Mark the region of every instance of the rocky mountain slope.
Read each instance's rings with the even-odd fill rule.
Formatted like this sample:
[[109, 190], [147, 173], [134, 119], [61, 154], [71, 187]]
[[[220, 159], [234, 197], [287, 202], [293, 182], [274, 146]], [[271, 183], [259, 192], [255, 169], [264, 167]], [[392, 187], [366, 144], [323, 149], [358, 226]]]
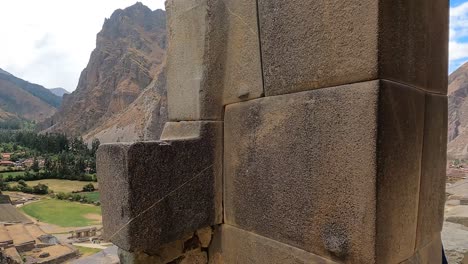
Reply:
[[0, 120], [3, 121], [9, 120], [15, 118], [20, 118], [40, 122], [53, 115], [61, 103], [61, 98], [55, 95], [47, 89], [42, 86], [25, 81], [1, 69], [0, 70]]
[[58, 87], [60, 88], [50, 88], [49, 90], [54, 94], [60, 97], [64, 97], [62, 96], [66, 94], [71, 94], [66, 90], [65, 89]]
[[166, 83], [165, 68], [163, 68], [150, 84], [130, 106], [120, 113], [110, 118], [100, 125], [83, 136], [85, 142], [91, 142], [94, 138], [98, 138], [101, 143], [122, 142], [129, 142], [149, 140], [158, 140], [162, 131], [167, 118], [167, 102]]
[[[81, 74], [77, 88], [72, 94], [64, 96], [64, 101], [58, 112], [54, 116], [43, 123], [43, 127], [48, 127], [45, 132], [57, 132], [64, 133], [70, 136], [88, 135], [91, 131], [93, 135], [102, 135], [101, 130], [105, 129], [108, 133], [115, 133], [108, 130], [113, 121], [117, 128], [122, 119], [116, 118], [131, 107], [134, 107], [134, 103], [143, 91], [155, 84], [154, 79], [161, 70], [164, 59], [166, 44], [166, 23], [165, 12], [161, 10], [152, 11], [141, 3], [136, 4], [123, 10], [116, 10], [109, 19], [105, 20], [102, 31], [97, 35], [96, 49], [92, 53], [88, 64]], [[139, 101], [146, 101], [145, 97]]]
[[468, 63], [466, 63], [450, 75], [449, 80], [448, 95], [449, 93], [448, 104], [448, 109], [449, 115], [448, 119], [449, 123], [448, 138], [448, 159], [468, 159]]

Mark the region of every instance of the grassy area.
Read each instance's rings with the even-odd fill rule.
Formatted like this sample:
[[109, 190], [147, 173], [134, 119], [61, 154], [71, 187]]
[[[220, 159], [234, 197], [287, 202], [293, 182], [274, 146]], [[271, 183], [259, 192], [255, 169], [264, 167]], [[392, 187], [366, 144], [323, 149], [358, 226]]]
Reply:
[[11, 176], [15, 177], [24, 175], [24, 171], [16, 171], [14, 172], [2, 172], [0, 173], [0, 177], [4, 178], [4, 179], [8, 177], [9, 175], [13, 175]]
[[99, 192], [87, 192], [89, 193], [82, 192], [84, 193], [80, 193], [80, 195], [85, 196], [93, 202], [101, 201], [100, 200], [100, 196]]
[[[49, 186], [49, 190], [53, 190], [55, 193], [62, 192], [66, 193], [70, 193], [74, 191], [82, 191], [83, 186], [91, 182], [77, 181], [64, 180], [56, 179], [45, 179], [43, 180], [29, 181], [25, 182], [30, 186], [34, 186], [40, 183], [44, 184]], [[96, 189], [98, 187], [98, 183], [96, 182], [92, 182]]]
[[45, 199], [40, 201], [28, 204], [22, 207], [21, 210], [25, 213], [39, 220], [39, 221], [56, 225], [63, 227], [81, 227], [101, 224], [102, 221], [101, 216], [101, 208], [93, 205], [79, 204], [81, 203], [51, 199]]
[[97, 253], [101, 251], [102, 251], [102, 249], [90, 248], [78, 246], [74, 245], [79, 251], [82, 256], [82, 257], [86, 257]]
[[[5, 166], [0, 166], [0, 172], [10, 170], [12, 170], [12, 168]], [[13, 168], [13, 170], [17, 170], [19, 171], [22, 169], [17, 168]]]

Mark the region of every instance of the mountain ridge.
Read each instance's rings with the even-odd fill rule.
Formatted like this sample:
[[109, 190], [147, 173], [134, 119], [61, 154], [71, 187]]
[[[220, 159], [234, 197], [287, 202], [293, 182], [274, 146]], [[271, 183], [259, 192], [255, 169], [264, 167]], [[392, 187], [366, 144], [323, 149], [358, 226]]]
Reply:
[[0, 68], [0, 112], [1, 110], [0, 120], [5, 121], [13, 119], [23, 119], [40, 122], [54, 114], [57, 108], [61, 103], [61, 98], [55, 95], [43, 86], [26, 81], [15, 76]]
[[54, 94], [60, 97], [62, 97], [66, 94], [70, 94], [70, 92], [69, 92], [63, 88], [59, 87], [57, 88], [49, 88], [50, 91]]
[[41, 123], [40, 127], [46, 132], [54, 132], [63, 133], [69, 136], [83, 136], [97, 129], [109, 120], [123, 112], [144, 92], [161, 70], [165, 55], [166, 41], [166, 22], [165, 11], [159, 10], [153, 11], [141, 3], [137, 3], [132, 6], [114, 11], [110, 18], [105, 19], [102, 30], [97, 34], [96, 46], [91, 55], [88, 64], [81, 74], [76, 90], [63, 98], [63, 103], [55, 115]]

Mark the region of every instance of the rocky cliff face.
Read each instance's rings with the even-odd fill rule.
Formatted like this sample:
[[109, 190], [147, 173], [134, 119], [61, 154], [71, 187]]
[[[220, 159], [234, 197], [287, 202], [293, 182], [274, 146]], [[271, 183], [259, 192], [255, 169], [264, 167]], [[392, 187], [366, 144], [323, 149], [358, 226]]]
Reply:
[[64, 101], [57, 114], [45, 122], [43, 127], [50, 127], [45, 131], [65, 133], [70, 136], [84, 135], [88, 132], [94, 130], [128, 108], [152, 82], [155, 76], [160, 72], [165, 53], [166, 43], [166, 31], [165, 12], [161, 10], [152, 11], [140, 2], [123, 10], [116, 10], [110, 18], [105, 20], [103, 28], [97, 36], [96, 48], [92, 53], [88, 64], [81, 74], [77, 88], [71, 95], [64, 95]]
[[56, 112], [56, 108], [61, 104], [61, 97], [56, 96], [47, 89], [42, 86], [28, 82], [12, 75], [4, 70], [0, 69], [0, 121], [4, 121], [19, 118], [40, 122], [51, 116]]
[[100, 125], [87, 133], [83, 137], [86, 142], [90, 142], [95, 138], [99, 139], [101, 143], [122, 142], [128, 142], [154, 140], [159, 139], [167, 119], [167, 103], [166, 80], [166, 71], [164, 65], [159, 73], [150, 84], [130, 106], [120, 113], [106, 120]]
[[451, 159], [459, 158], [466, 159], [468, 158], [468, 63], [466, 63], [450, 75], [449, 79], [448, 98], [448, 111], [449, 115], [448, 119], [449, 123], [448, 138], [448, 158]]

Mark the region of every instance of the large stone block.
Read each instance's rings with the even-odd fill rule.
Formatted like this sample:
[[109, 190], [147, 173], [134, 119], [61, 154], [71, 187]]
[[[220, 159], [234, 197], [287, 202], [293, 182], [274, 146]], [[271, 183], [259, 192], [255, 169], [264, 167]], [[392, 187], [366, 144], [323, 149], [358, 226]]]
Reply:
[[[256, 1], [248, 0], [220, 0], [222, 13], [220, 15], [223, 21], [216, 26], [225, 32], [226, 38], [222, 40], [225, 43], [224, 74], [222, 81], [223, 95], [223, 105], [246, 100], [257, 98], [263, 95], [263, 78], [261, 64], [260, 44], [258, 28], [257, 7]], [[214, 85], [220, 85], [219, 80], [215, 80]]]
[[447, 93], [448, 0], [359, 0], [337, 1], [313, 1], [307, 0], [291, 1], [259, 0], [260, 37], [262, 45], [262, 56], [265, 91], [265, 95], [277, 95], [372, 80], [386, 78], [439, 93]]
[[[192, 121], [179, 124], [168, 123], [165, 127], [171, 127], [170, 132], [165, 133], [167, 140], [154, 142], [143, 142], [131, 144], [110, 144], [101, 146], [98, 151], [97, 160], [102, 206], [105, 237], [124, 250], [132, 252], [144, 252], [148, 254], [156, 254], [159, 246], [181, 239], [185, 235], [204, 227], [220, 223], [222, 219], [222, 122], [198, 122], [194, 125]], [[175, 127], [179, 127], [185, 132], [177, 133]], [[190, 128], [185, 130], [184, 125]]]
[[379, 0], [379, 20], [380, 25], [379, 34], [379, 78], [393, 80], [433, 92], [443, 94], [447, 94], [448, 73], [448, 51], [449, 19], [449, 0]]
[[419, 249], [417, 251], [412, 257], [400, 263], [403, 264], [438, 264], [442, 263], [442, 243], [440, 233], [435, 236], [433, 240]]
[[209, 264], [311, 264], [331, 264], [335, 262], [322, 257], [274, 240], [225, 224], [216, 229], [214, 239], [209, 251], [210, 259]]
[[340, 262], [351, 263], [397, 263], [413, 256], [415, 244], [424, 114], [424, 94], [418, 90], [388, 82], [372, 81], [287, 95], [268, 97], [227, 106], [225, 118], [224, 186], [225, 223], [253, 232]]
[[284, 94], [368, 80], [376, 79], [378, 71], [378, 52], [377, 34], [378, 30], [378, 0], [324, 1], [311, 1], [307, 0], [293, 1], [259, 0], [259, 13], [263, 68], [266, 95], [273, 95]]
[[447, 97], [427, 94], [426, 97], [426, 105], [423, 154], [422, 159], [422, 169], [420, 190], [418, 224], [417, 249], [431, 242], [439, 236], [444, 222], [445, 188], [446, 170], [447, 140], [447, 120], [448, 116], [447, 101]]
[[379, 97], [378, 132], [378, 145], [377, 149], [378, 161], [377, 188], [377, 211], [376, 220], [377, 224], [376, 263], [398, 263], [412, 255], [415, 247], [419, 197], [421, 166], [423, 144], [425, 105], [425, 94], [416, 89], [389, 81], [382, 81]]
[[263, 84], [261, 66], [256, 2], [247, 0], [228, 0], [220, 1], [198, 0], [168, 0], [166, 6], [168, 17], [168, 36], [169, 40], [168, 57], [168, 83], [169, 119], [173, 121], [184, 120], [221, 120], [224, 104], [256, 98], [263, 94]]

